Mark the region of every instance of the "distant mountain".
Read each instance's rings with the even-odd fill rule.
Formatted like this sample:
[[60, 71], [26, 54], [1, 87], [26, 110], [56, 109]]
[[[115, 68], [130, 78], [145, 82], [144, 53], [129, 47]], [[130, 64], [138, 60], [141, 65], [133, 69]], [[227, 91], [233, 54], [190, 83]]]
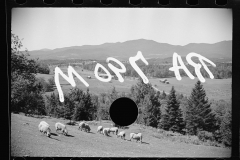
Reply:
[[143, 55], [147, 60], [152, 59], [163, 59], [168, 58], [168, 59], [172, 57], [174, 52], [178, 53], [183, 59], [188, 53], [193, 52], [197, 53], [209, 59], [219, 59], [231, 61], [232, 59], [232, 41], [224, 41], [212, 44], [200, 43], [191, 43], [187, 45], [183, 46], [176, 45], [172, 45], [165, 43], [159, 43], [155, 41], [151, 40], [141, 39], [136, 40], [132, 40], [124, 42], [110, 43], [106, 43], [99, 45], [88, 45], [67, 47], [54, 49], [52, 50], [46, 49], [31, 51], [29, 53], [32, 58], [47, 59], [55, 59], [59, 60], [66, 59], [81, 59], [85, 60], [90, 59], [101, 60], [105, 60], [109, 57], [113, 57], [119, 60], [128, 60], [130, 56], [135, 56], [139, 50]]

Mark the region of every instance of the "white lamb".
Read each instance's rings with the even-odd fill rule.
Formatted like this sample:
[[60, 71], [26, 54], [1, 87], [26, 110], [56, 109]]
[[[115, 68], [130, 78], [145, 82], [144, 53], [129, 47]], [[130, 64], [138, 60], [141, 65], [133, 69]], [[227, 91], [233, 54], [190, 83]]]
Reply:
[[120, 131], [122, 132], [118, 133], [117, 137], [119, 137], [119, 136], [125, 140], [125, 134], [126, 136], [125, 131]]
[[136, 143], [138, 140], [141, 144], [142, 142], [142, 133], [137, 133], [139, 134], [134, 133], [130, 133], [130, 139], [132, 142], [132, 139], [136, 139]]
[[56, 132], [59, 130], [62, 131], [63, 134], [65, 135], [69, 134], [68, 133], [67, 129], [65, 125], [59, 122], [58, 122], [55, 124]]
[[98, 126], [97, 131], [98, 132], [103, 134], [103, 126]]
[[112, 132], [117, 135], [118, 133], [118, 128], [116, 127], [112, 127], [111, 129], [110, 127], [110, 132]]
[[47, 135], [49, 138], [51, 136], [51, 132], [49, 124], [45, 123], [47, 122], [42, 121], [42, 123], [41, 121], [38, 127], [40, 132]]

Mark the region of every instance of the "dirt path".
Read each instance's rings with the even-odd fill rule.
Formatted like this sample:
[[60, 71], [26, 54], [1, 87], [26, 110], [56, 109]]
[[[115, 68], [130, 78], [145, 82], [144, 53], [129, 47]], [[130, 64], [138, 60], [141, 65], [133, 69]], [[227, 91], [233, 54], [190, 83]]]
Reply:
[[[90, 125], [91, 129], [91, 133], [87, 133], [82, 131], [79, 131], [77, 126], [67, 126], [70, 136], [66, 136], [55, 133], [54, 125], [57, 121], [64, 123], [68, 121], [52, 118], [42, 118], [44, 119], [23, 116], [18, 114], [11, 114], [11, 155], [14, 156], [26, 156], [25, 155], [42, 157], [46, 156], [57, 157], [107, 157], [230, 157], [231, 151], [230, 149], [216, 147], [196, 145], [181, 143], [176, 143], [162, 139], [159, 139], [152, 136], [153, 131], [143, 129], [141, 130], [138, 125], [133, 125], [128, 129], [126, 131], [126, 139], [129, 139], [129, 132], [143, 132], [143, 142], [142, 144], [121, 139], [116, 137], [116, 135], [111, 134], [111, 137], [107, 137], [97, 133], [97, 125]], [[49, 138], [41, 134], [38, 130], [38, 125], [41, 120], [43, 120], [49, 123], [53, 134], [51, 138]], [[110, 124], [106, 123], [101, 123], [105, 127], [110, 127]]]

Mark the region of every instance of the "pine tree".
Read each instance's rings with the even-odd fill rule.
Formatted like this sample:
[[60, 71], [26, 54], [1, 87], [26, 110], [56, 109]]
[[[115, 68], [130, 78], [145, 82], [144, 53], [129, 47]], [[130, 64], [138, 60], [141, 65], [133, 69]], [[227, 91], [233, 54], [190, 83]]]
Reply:
[[179, 102], [177, 101], [174, 87], [173, 86], [170, 92], [169, 98], [167, 102], [167, 106], [169, 115], [169, 122], [170, 126], [169, 130], [176, 132], [182, 132], [182, 130], [184, 127], [184, 125], [182, 115], [182, 111], [181, 111]]
[[212, 112], [211, 107], [210, 109], [211, 104], [209, 102], [208, 104], [208, 99], [206, 98], [206, 94], [200, 81], [197, 81], [194, 88], [193, 89], [191, 95], [188, 100], [188, 102], [186, 114], [186, 120], [185, 118], [186, 124], [186, 128], [189, 134], [194, 135], [196, 135], [198, 131], [202, 130], [210, 132], [212, 132], [214, 131], [216, 122], [215, 121], [215, 116]]
[[145, 96], [142, 109], [143, 109], [142, 112], [143, 115], [142, 116], [144, 124], [147, 126], [157, 127], [160, 120], [161, 114], [160, 106], [161, 106], [159, 99], [159, 94], [156, 94], [152, 93], [154, 94], [149, 94]]
[[177, 101], [174, 87], [172, 87], [169, 97], [167, 101], [167, 105], [165, 109], [165, 113], [162, 118], [160, 125], [160, 128], [162, 128], [166, 130], [170, 130], [176, 132], [182, 132], [183, 127], [184, 129], [184, 124], [182, 116], [182, 111], [181, 111], [179, 102]]

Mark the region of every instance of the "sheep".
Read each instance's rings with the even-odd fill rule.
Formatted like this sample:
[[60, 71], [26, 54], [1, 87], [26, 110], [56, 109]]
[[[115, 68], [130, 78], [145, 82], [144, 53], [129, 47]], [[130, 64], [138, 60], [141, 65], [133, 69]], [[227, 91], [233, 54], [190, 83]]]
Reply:
[[117, 134], [117, 137], [119, 137], [119, 136], [125, 140], [125, 134], [126, 136], [125, 131], [121, 131], [121, 132]]
[[49, 124], [47, 122], [43, 121], [41, 121], [39, 125], [45, 125], [49, 126]]
[[47, 135], [49, 138], [51, 135], [50, 125], [43, 121], [41, 122], [40, 123], [38, 127], [40, 132]]
[[103, 133], [103, 126], [98, 126], [97, 131], [97, 132], [102, 133]]
[[91, 129], [90, 129], [89, 125], [84, 122], [80, 122], [82, 123], [79, 123], [79, 127], [78, 130], [79, 128], [82, 132], [82, 130], [89, 132], [90, 132]]
[[39, 125], [38, 126], [40, 132], [42, 132], [41, 127], [44, 125], [48, 126], [49, 127], [50, 127], [48, 123], [44, 121], [41, 121]]
[[80, 124], [79, 122], [79, 128], [78, 129], [82, 130], [85, 126], [85, 122], [81, 122]]
[[90, 130], [91, 130], [89, 125], [87, 124], [85, 124], [84, 129], [86, 132], [90, 132]]
[[110, 127], [110, 132], [112, 132], [116, 134], [117, 136], [118, 132], [118, 128], [116, 127], [112, 127], [111, 129]]
[[67, 129], [65, 125], [59, 122], [58, 122], [55, 124], [56, 132], [59, 130], [61, 130], [65, 136], [66, 134], [67, 136], [68, 132]]
[[109, 136], [110, 130], [110, 128], [104, 128], [103, 130], [103, 134], [107, 136]]
[[142, 133], [130, 133], [130, 139], [132, 142], [132, 139], [136, 139], [137, 141], [135, 142], [140, 141], [138, 142], [142, 143]]

